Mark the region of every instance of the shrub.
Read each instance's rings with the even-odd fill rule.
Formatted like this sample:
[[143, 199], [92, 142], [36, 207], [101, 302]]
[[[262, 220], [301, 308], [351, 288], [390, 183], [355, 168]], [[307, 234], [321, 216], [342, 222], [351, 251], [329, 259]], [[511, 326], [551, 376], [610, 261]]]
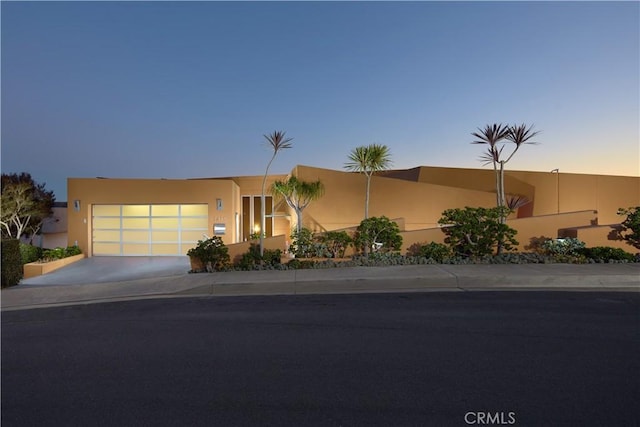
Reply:
[[326, 247], [328, 253], [331, 258], [342, 258], [345, 256], [345, 252], [348, 247], [353, 241], [350, 235], [345, 231], [328, 231], [318, 236], [319, 242], [324, 243]]
[[519, 243], [515, 240], [516, 230], [501, 222], [501, 218], [506, 217], [510, 211], [507, 207], [485, 208], [478, 208], [466, 207], [462, 209], [449, 209], [444, 211], [438, 223], [447, 226], [442, 229], [446, 236], [445, 241], [454, 253], [468, 257], [480, 257], [490, 255], [499, 247], [506, 250], [510, 250]]
[[20, 250], [20, 242], [16, 239], [1, 240], [1, 287], [3, 288], [17, 285], [22, 277], [22, 258]]
[[640, 206], [625, 209], [621, 208], [617, 211], [617, 215], [626, 215], [626, 219], [621, 224], [623, 228], [621, 235], [622, 239], [626, 241], [637, 249], [640, 249]]
[[25, 264], [37, 261], [42, 258], [43, 252], [41, 248], [28, 244], [20, 243], [20, 251], [23, 265]]
[[61, 259], [76, 255], [78, 255], [82, 253], [79, 247], [74, 245], [75, 246], [69, 246], [65, 248], [58, 247], [51, 249], [47, 249], [42, 252], [41, 261], [52, 261]]
[[219, 236], [215, 236], [205, 240], [199, 240], [196, 246], [188, 251], [187, 254], [189, 257], [193, 257], [200, 260], [206, 267], [210, 271], [222, 271], [228, 268], [230, 263], [230, 257], [228, 253], [228, 249]]
[[[399, 250], [402, 245], [402, 237], [400, 234], [398, 225], [385, 216], [367, 218], [361, 222], [357, 229], [353, 240], [355, 248], [366, 254], [369, 250], [382, 252], [395, 251]], [[374, 249], [374, 243], [382, 244], [379, 249]]]
[[431, 243], [421, 245], [419, 244], [415, 244], [410, 247], [408, 253], [409, 256], [423, 257], [429, 259], [431, 259], [441, 264], [444, 260], [452, 257], [452, 252], [448, 246], [444, 244], [433, 242], [429, 242]]
[[545, 252], [550, 255], [560, 255], [577, 256], [582, 254], [582, 251], [585, 247], [585, 243], [576, 238], [565, 238], [563, 239], [550, 239], [544, 242], [542, 246]]
[[251, 243], [248, 251], [241, 255], [239, 259], [235, 262], [234, 267], [241, 270], [257, 270], [262, 269], [265, 267], [280, 267], [282, 252], [279, 248], [274, 250], [264, 249], [262, 257], [260, 254], [260, 249], [259, 245], [255, 243]]
[[265, 249], [263, 255], [262, 260], [266, 266], [271, 266], [276, 267], [281, 264], [282, 251], [279, 249], [272, 250], [268, 249]]
[[82, 252], [80, 248], [76, 245], [71, 245], [73, 246], [69, 246], [65, 249], [65, 253], [66, 257], [69, 257], [81, 254]]
[[290, 269], [308, 269], [315, 268], [316, 262], [312, 260], [307, 260], [291, 259], [287, 264], [287, 268]]
[[290, 236], [292, 240], [290, 250], [294, 253], [296, 257], [303, 258], [311, 257], [315, 255], [313, 237], [312, 231], [306, 228], [302, 228], [300, 231], [294, 230]]
[[620, 248], [618, 248], [599, 246], [601, 247], [584, 248], [581, 253], [588, 259], [594, 262], [598, 262], [607, 263], [612, 261], [615, 262], [634, 262], [636, 257], [632, 254], [627, 252]]

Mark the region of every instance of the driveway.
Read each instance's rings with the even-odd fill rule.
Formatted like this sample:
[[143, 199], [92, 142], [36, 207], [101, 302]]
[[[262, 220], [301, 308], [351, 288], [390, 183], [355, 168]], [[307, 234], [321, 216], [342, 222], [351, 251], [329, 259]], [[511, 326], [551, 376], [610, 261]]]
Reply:
[[22, 280], [19, 286], [28, 285], [38, 286], [51, 285], [69, 285], [128, 281], [154, 277], [173, 276], [186, 274], [190, 269], [189, 258], [185, 256], [167, 257], [153, 257], [144, 256], [140, 257], [95, 257], [87, 258], [53, 272], [44, 275]]

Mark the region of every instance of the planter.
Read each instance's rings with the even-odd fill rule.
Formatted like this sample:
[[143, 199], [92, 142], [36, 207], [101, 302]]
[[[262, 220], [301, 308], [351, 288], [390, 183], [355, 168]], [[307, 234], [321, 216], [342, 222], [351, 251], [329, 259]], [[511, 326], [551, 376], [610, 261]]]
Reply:
[[201, 271], [205, 270], [205, 266], [203, 262], [198, 258], [194, 257], [190, 257], [190, 261], [191, 271], [198, 272], [196, 271]]
[[34, 277], [46, 274], [78, 261], [84, 258], [86, 256], [83, 254], [79, 254], [73, 256], [53, 261], [47, 262], [36, 262], [25, 264], [23, 267], [23, 278], [27, 279], [28, 278]]

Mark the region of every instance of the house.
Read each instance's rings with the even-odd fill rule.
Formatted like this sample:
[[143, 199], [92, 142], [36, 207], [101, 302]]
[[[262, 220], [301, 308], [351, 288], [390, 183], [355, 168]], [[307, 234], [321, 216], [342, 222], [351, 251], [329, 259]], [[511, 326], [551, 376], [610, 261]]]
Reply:
[[[260, 233], [260, 217], [262, 176], [178, 179], [68, 178], [68, 245], [76, 244], [89, 256], [183, 255], [203, 237], [219, 235], [227, 245], [249, 241], [252, 234]], [[615, 214], [619, 207], [640, 206], [640, 177], [634, 177], [519, 171], [507, 171], [505, 177], [506, 193], [520, 200], [520, 205], [509, 219], [509, 224], [518, 231], [519, 249], [524, 251], [535, 238], [578, 237], [591, 246], [603, 245], [621, 247], [631, 252], [636, 250], [617, 237], [616, 229], [622, 218]], [[436, 223], [445, 209], [469, 206], [495, 207], [495, 178], [493, 170], [432, 167], [423, 166], [410, 169], [385, 171], [372, 177], [369, 216], [385, 215], [398, 223], [404, 238], [404, 249], [416, 242], [443, 241], [444, 235]], [[357, 226], [364, 216], [365, 177], [361, 174], [298, 165], [290, 172], [304, 181], [322, 180], [326, 194], [304, 211], [304, 225], [315, 231], [347, 229]], [[296, 218], [286, 205], [266, 194], [266, 236], [288, 236]], [[275, 180], [285, 179], [286, 175], [270, 175], [267, 180], [267, 187]]]

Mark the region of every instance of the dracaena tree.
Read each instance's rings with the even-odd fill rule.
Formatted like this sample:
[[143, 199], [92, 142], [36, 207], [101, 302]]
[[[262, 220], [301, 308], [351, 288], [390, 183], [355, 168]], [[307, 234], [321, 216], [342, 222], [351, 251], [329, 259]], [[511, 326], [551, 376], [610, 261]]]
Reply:
[[266, 168], [262, 183], [261, 198], [261, 218], [260, 241], [260, 255], [264, 255], [264, 243], [265, 221], [265, 188], [268, 172], [271, 165], [276, 156], [281, 150], [291, 148], [293, 138], [286, 138], [286, 131], [275, 131], [270, 134], [263, 135], [269, 148], [274, 152]]
[[290, 176], [287, 180], [281, 181], [276, 181], [272, 184], [271, 189], [272, 194], [281, 197], [286, 202], [289, 207], [295, 211], [297, 219], [296, 230], [299, 234], [302, 229], [302, 224], [303, 210], [313, 201], [318, 199], [324, 194], [325, 188], [321, 181], [308, 182], [300, 180], [294, 176]]
[[[477, 138], [472, 144], [483, 144], [488, 145], [487, 151], [479, 159], [486, 165], [491, 164], [494, 168], [496, 187], [496, 203], [497, 207], [503, 207], [508, 206], [507, 203], [504, 182], [504, 176], [505, 164], [509, 162], [522, 145], [527, 144], [538, 144], [532, 140], [539, 132], [533, 130], [533, 127], [525, 124], [508, 126], [500, 124], [485, 125], [485, 128], [471, 134]], [[512, 150], [505, 152], [506, 143], [511, 143]]]
[[351, 151], [348, 158], [349, 160], [344, 166], [345, 170], [363, 173], [366, 177], [365, 211], [364, 220], [369, 217], [370, 184], [372, 175], [376, 172], [387, 170], [392, 164], [390, 150], [386, 145], [374, 144], [357, 147]]
[[[486, 165], [491, 164], [494, 170], [496, 185], [496, 201], [497, 208], [502, 209], [500, 220], [502, 224], [506, 223], [506, 219], [509, 211], [505, 192], [504, 179], [505, 164], [509, 162], [522, 145], [527, 144], [536, 144], [532, 139], [540, 132], [534, 131], [532, 126], [528, 126], [525, 124], [508, 126], [494, 123], [471, 134], [478, 139], [471, 143], [478, 144], [484, 144], [488, 145], [487, 151], [479, 159]], [[505, 242], [499, 239], [496, 253], [500, 254]], [[510, 153], [504, 149], [507, 143], [511, 143], [512, 149]]]

